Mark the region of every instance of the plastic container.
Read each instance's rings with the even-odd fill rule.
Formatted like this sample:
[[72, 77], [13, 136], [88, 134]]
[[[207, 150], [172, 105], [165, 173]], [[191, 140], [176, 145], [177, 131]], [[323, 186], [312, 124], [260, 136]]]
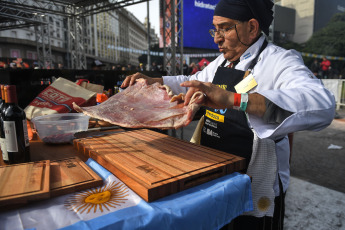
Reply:
[[73, 139], [76, 132], [85, 131], [88, 129], [89, 117], [81, 113], [64, 113], [62, 114], [55, 114], [40, 116], [36, 117], [31, 120], [32, 121], [39, 136], [42, 141], [46, 143], [54, 144], [69, 143]]

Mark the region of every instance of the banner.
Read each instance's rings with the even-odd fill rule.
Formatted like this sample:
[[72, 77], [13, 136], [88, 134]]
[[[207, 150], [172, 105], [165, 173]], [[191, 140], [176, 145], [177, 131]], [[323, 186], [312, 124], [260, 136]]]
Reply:
[[316, 54], [301, 52], [301, 55], [306, 57], [310, 57], [322, 59], [324, 57], [325, 57], [329, 60], [339, 60], [344, 61], [345, 59], [345, 57], [331, 56]]

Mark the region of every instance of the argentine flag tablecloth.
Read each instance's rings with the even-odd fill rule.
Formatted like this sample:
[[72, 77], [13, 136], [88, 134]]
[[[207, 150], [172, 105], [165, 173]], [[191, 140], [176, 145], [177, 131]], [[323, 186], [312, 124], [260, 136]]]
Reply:
[[85, 163], [104, 179], [104, 186], [90, 189], [30, 204], [16, 210], [0, 210], [0, 229], [20, 230], [25, 229], [40, 229], [44, 230], [55, 229], [159, 229], [191, 230], [196, 229], [219, 229], [237, 216], [245, 212], [253, 210], [250, 180], [248, 176], [237, 173], [231, 174], [206, 183], [152, 202], [148, 204], [116, 177], [94, 161], [90, 159]]

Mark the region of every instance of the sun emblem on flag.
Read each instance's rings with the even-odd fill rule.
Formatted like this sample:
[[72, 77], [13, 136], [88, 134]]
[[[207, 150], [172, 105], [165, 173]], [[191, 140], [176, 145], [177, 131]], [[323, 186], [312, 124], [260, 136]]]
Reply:
[[81, 214], [85, 212], [87, 214], [91, 212], [95, 213], [99, 211], [103, 213], [104, 209], [109, 211], [113, 208], [115, 209], [125, 203], [129, 194], [128, 188], [122, 183], [118, 182], [113, 182], [104, 186], [97, 188], [90, 189], [80, 193], [74, 195], [70, 197], [66, 200], [65, 205], [68, 209], [76, 212]]

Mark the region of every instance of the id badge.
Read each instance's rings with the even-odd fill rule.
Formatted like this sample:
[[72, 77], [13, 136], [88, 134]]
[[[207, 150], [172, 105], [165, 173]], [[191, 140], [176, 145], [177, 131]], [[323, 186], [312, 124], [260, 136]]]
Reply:
[[234, 87], [237, 93], [246, 93], [252, 89], [257, 86], [257, 83], [252, 74], [250, 74], [240, 82]]

